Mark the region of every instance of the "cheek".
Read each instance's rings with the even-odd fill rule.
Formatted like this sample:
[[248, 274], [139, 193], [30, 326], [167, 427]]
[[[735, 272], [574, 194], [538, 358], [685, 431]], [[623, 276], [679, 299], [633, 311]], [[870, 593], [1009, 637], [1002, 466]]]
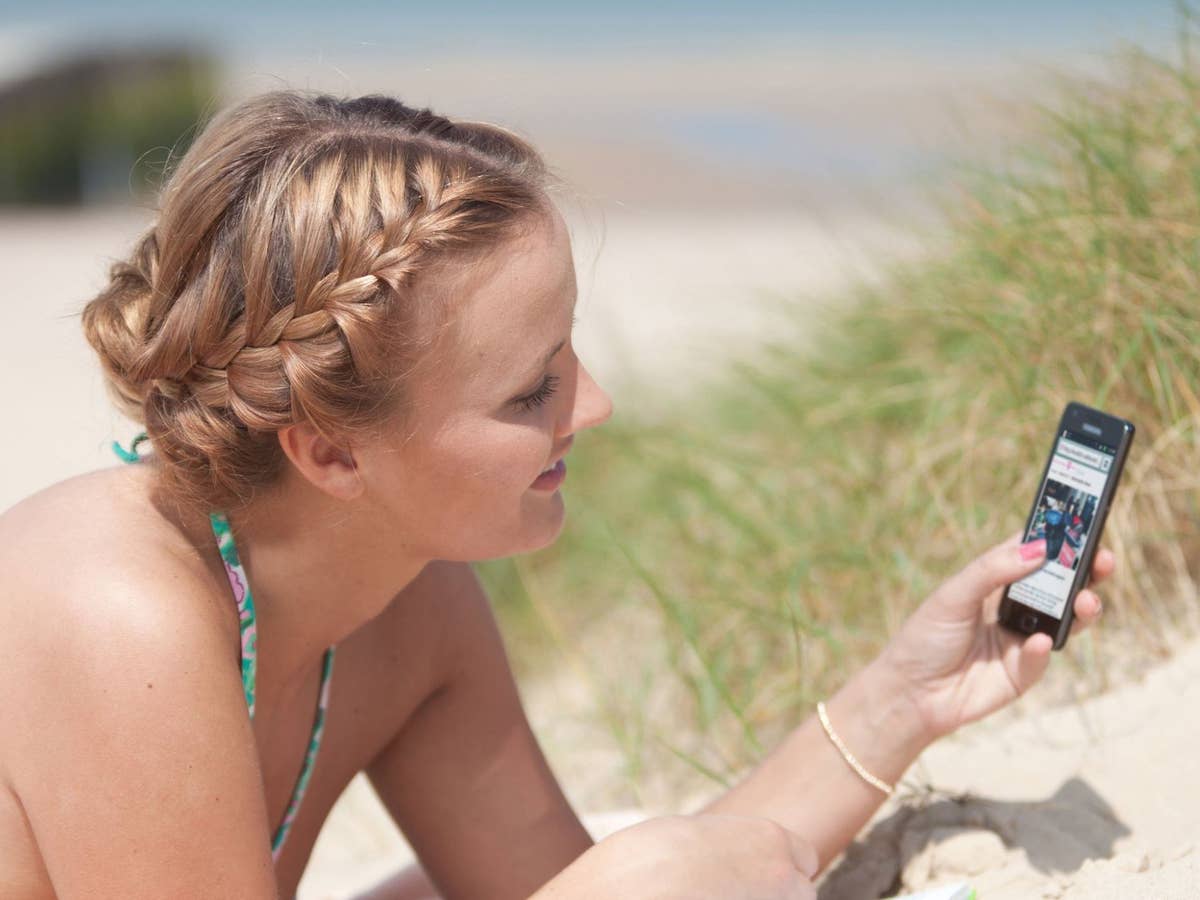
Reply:
[[456, 494], [468, 493], [483, 497], [510, 496], [525, 491], [542, 470], [552, 450], [553, 442], [549, 433], [537, 428], [497, 422], [478, 426], [445, 435], [445, 440], [437, 442], [432, 458], [440, 481]]

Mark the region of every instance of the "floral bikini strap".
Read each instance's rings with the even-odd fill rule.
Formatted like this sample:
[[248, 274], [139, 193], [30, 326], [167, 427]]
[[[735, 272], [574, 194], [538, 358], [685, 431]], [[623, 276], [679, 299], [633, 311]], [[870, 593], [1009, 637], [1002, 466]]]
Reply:
[[[245, 698], [251, 719], [255, 711], [257, 644], [256, 616], [252, 594], [233, 541], [232, 532], [228, 519], [219, 511], [209, 515], [210, 522], [238, 608], [241, 637], [241, 671]], [[134, 437], [128, 450], [124, 449], [117, 440], [112, 442], [112, 449], [125, 463], [135, 463], [141, 460], [136, 448], [148, 439], [148, 433], [143, 431]]]
[[137, 435], [133, 439], [129, 450], [124, 449], [119, 442], [114, 440], [111, 447], [118, 457], [127, 463], [133, 463], [138, 462], [140, 458], [137, 452], [138, 445], [148, 439], [148, 433], [142, 432]]

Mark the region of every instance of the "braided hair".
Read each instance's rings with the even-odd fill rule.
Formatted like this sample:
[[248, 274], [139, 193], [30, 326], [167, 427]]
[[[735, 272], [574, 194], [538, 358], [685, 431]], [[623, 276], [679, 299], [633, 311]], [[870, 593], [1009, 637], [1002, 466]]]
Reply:
[[257, 490], [277, 482], [286, 460], [274, 434], [304, 420], [334, 440], [360, 437], [407, 410], [403, 374], [414, 366], [449, 311], [423, 283], [438, 271], [470, 264], [531, 226], [546, 209], [553, 176], [535, 148], [515, 133], [487, 122], [455, 121], [377, 94], [348, 100], [291, 89], [260, 94], [218, 113], [202, 131], [162, 187], [156, 221], [138, 241], [130, 257], [111, 264], [108, 285], [81, 309], [83, 331], [100, 359], [110, 393], [123, 413], [144, 426], [161, 460], [160, 486], [179, 507], [210, 511], [247, 505]]

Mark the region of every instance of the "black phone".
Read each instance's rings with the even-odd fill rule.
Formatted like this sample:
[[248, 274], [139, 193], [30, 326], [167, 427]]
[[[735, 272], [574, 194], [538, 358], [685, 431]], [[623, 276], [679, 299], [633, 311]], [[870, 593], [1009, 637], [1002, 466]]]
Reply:
[[1023, 542], [1046, 538], [1046, 561], [1036, 572], [1005, 587], [999, 609], [999, 624], [1025, 635], [1041, 631], [1054, 637], [1053, 651], [1065, 646], [1074, 615], [1074, 598], [1088, 582], [1095, 552], [1136, 429], [1131, 422], [1072, 401], [1064, 409], [1025, 529]]

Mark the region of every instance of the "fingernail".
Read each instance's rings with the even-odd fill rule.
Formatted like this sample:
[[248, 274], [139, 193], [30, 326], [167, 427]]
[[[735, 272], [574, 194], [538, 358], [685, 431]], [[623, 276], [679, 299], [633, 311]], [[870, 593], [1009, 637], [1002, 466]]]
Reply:
[[1039, 556], [1044, 556], [1046, 549], [1046, 539], [1043, 538], [1020, 545], [1019, 549], [1022, 559], [1029, 560]]

